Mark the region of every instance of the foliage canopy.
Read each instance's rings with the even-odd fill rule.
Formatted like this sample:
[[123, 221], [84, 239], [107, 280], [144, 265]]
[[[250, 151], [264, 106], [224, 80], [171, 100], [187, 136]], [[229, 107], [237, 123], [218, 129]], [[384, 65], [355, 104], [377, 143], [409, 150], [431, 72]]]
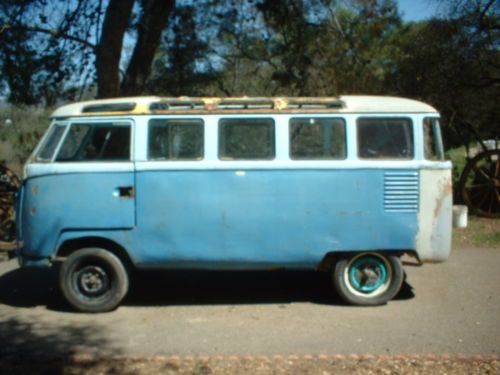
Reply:
[[78, 100], [95, 96], [106, 97], [143, 94], [228, 96], [249, 95], [315, 96], [349, 94], [375, 94], [404, 96], [419, 99], [434, 105], [443, 115], [448, 146], [466, 144], [474, 137], [490, 138], [499, 134], [499, 29], [500, 6], [498, 0], [457, 0], [439, 1], [443, 17], [415, 23], [403, 23], [395, 0], [240, 0], [168, 0], [20, 0], [4, 0], [0, 6], [0, 86], [12, 103], [54, 105], [57, 101]]

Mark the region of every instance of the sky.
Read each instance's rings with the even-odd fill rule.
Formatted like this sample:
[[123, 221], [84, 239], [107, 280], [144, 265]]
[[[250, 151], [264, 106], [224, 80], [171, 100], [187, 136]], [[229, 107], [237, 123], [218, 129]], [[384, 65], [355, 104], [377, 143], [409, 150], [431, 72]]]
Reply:
[[417, 21], [430, 18], [438, 13], [438, 0], [397, 0], [400, 12], [404, 21]]

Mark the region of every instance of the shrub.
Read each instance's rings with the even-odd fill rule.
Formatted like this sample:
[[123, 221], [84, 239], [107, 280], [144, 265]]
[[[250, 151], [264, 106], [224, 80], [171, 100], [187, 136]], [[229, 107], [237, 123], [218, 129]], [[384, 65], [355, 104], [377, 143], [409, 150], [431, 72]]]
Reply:
[[2, 142], [0, 152], [0, 161], [5, 165], [17, 167], [21, 165], [26, 161], [48, 126], [50, 122], [50, 110], [33, 107], [24, 107], [8, 106], [0, 110], [0, 141]]

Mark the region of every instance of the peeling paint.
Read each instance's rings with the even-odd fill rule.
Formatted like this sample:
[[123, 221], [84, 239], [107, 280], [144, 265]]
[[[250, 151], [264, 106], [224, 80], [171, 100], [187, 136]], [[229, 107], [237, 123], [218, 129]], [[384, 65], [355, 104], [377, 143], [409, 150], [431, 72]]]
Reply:
[[419, 230], [417, 236], [417, 253], [421, 261], [426, 262], [440, 262], [445, 260], [449, 256], [451, 249], [452, 213], [452, 193], [451, 170], [424, 170], [420, 170], [420, 208], [418, 216], [419, 226]]

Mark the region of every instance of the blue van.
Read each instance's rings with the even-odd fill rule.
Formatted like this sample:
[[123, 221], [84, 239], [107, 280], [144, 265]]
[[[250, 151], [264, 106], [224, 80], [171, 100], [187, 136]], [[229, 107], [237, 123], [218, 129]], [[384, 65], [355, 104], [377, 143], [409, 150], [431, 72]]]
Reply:
[[330, 272], [337, 293], [348, 303], [359, 305], [380, 305], [394, 298], [403, 283], [404, 272], [400, 258], [405, 254], [415, 257], [419, 263], [444, 261], [450, 253], [452, 212], [451, 163], [444, 160], [438, 112], [427, 104], [403, 98], [367, 96], [343, 96], [336, 98], [175, 98], [145, 97], [99, 100], [66, 105], [54, 111], [49, 129], [25, 165], [23, 183], [17, 201], [18, 255], [21, 266], [46, 266], [61, 261], [60, 284], [63, 295], [75, 309], [88, 312], [108, 311], [117, 307], [127, 292], [131, 269], [204, 269], [223, 270], [312, 269]]

